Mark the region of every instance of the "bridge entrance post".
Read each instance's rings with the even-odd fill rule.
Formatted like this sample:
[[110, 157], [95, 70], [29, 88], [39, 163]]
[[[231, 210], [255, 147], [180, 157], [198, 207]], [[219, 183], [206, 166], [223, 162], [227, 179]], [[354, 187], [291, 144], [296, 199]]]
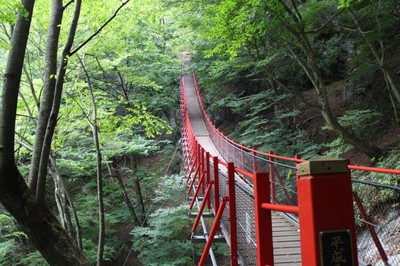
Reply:
[[271, 194], [269, 177], [269, 173], [254, 173], [253, 177], [254, 183], [254, 198], [255, 220], [256, 241], [257, 245], [257, 265], [274, 265], [273, 246], [272, 225], [271, 210], [266, 210], [262, 208], [262, 203], [271, 203]]
[[298, 177], [297, 182], [299, 209], [299, 217], [302, 259], [303, 265], [330, 265], [353, 266], [357, 265], [357, 253], [354, 214], [352, 195], [351, 177], [347, 161], [342, 159], [336, 159], [324, 157], [320, 157], [297, 165]]

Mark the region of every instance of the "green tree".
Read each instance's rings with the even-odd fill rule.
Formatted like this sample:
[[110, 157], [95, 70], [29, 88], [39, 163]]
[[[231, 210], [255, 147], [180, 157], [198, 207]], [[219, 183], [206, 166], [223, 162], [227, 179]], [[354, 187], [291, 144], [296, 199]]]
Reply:
[[396, 10], [396, 3], [392, 1], [382, 1], [358, 1], [348, 2], [345, 6], [346, 12], [354, 26], [347, 28], [349, 30], [356, 30], [361, 37], [360, 43], [367, 49], [360, 49], [362, 58], [368, 57], [375, 61], [383, 75], [394, 112], [395, 119], [399, 124], [400, 120], [398, 112], [400, 106], [400, 89], [396, 77], [395, 70], [390, 66], [395, 63], [390, 59], [392, 50], [398, 45], [399, 40], [392, 37], [394, 28], [398, 25], [398, 20], [394, 10]]
[[[80, 249], [76, 246], [45, 204], [45, 194], [48, 160], [60, 106], [62, 93], [69, 57], [75, 54], [104, 28], [127, 2], [122, 3], [111, 18], [105, 22], [102, 26], [82, 43], [72, 50], [81, 9], [81, 1], [69, 2], [64, 6], [62, 1], [53, 0], [47, 44], [44, 77], [44, 88], [41, 99], [39, 116], [37, 127], [28, 187], [16, 166], [14, 152], [15, 124], [18, 96], [25, 53], [33, 11], [34, 1], [22, 1], [27, 14], [20, 12], [12, 33], [11, 42], [11, 48], [9, 52], [7, 67], [4, 75], [3, 88], [1, 97], [0, 138], [2, 148], [0, 158], [0, 186], [1, 194], [0, 201], [14, 217], [35, 246], [51, 264], [56, 264], [61, 261], [66, 264], [77, 265], [89, 264], [87, 260]], [[75, 8], [71, 17], [71, 23], [60, 63], [57, 71], [58, 50], [63, 13], [74, 2]]]
[[[204, 13], [206, 20], [212, 25], [202, 33], [211, 43], [210, 48], [206, 52], [207, 56], [217, 55], [221, 56], [228, 54], [231, 59], [237, 56], [241, 57], [247, 53], [256, 62], [260, 62], [261, 67], [258, 69], [263, 69], [264, 80], [269, 81], [269, 86], [284, 89], [296, 88], [296, 83], [292, 86], [284, 83], [287, 79], [287, 65], [294, 61], [305, 75], [318, 94], [318, 102], [310, 105], [318, 109], [326, 122], [340, 138], [371, 157], [377, 157], [381, 154], [380, 150], [358, 137], [353, 133], [340, 125], [332, 109], [328, 96], [326, 82], [327, 71], [323, 71], [323, 67], [327, 62], [327, 53], [324, 51], [320, 53], [316, 50], [318, 44], [324, 33], [332, 27], [332, 21], [344, 11], [337, 9], [337, 2], [328, 0], [324, 1], [308, 1], [304, 2], [286, 1], [244, 1], [228, 0], [213, 4], [213, 9]], [[251, 72], [248, 77], [258, 77], [255, 72]], [[292, 93], [298, 95], [297, 91], [292, 89]]]

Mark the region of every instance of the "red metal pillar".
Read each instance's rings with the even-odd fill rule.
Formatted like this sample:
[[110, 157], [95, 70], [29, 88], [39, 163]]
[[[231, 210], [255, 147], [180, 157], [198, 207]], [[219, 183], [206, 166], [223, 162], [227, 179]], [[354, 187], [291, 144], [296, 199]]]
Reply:
[[256, 148], [254, 147], [252, 148], [253, 162], [253, 172], [258, 172], [258, 168], [257, 157]]
[[214, 186], [214, 208], [216, 212], [219, 208], [220, 203], [219, 202], [219, 196], [220, 198], [219, 189], [219, 170], [218, 165], [219, 167], [219, 161], [217, 156], [213, 157], [213, 168]]
[[230, 240], [230, 255], [231, 253], [230, 262], [230, 266], [238, 266], [238, 257], [237, 234], [237, 226], [236, 205], [235, 182], [235, 174], [234, 163], [228, 163], [228, 186], [229, 208], [229, 218]]
[[[197, 178], [198, 178], [197, 180], [199, 181], [201, 176], [203, 172], [202, 164], [201, 151], [201, 146], [196, 139], [196, 157], [198, 158], [197, 163], [198, 161], [198, 168], [199, 170]], [[201, 185], [198, 181], [197, 184], [197, 186], [200, 186]]]
[[274, 159], [274, 158], [272, 155], [274, 154], [273, 151], [269, 151], [269, 161], [271, 161], [271, 163], [269, 165], [269, 176], [270, 180], [271, 192], [272, 202], [276, 203], [276, 193], [275, 178], [274, 163], [273, 165]]
[[[202, 173], [206, 174], [205, 159], [205, 152], [204, 148], [201, 148], [201, 154], [200, 152], [201, 160], [201, 165]], [[198, 186], [202, 185], [202, 195], [206, 194], [205, 193], [206, 185], [206, 177], [205, 179], [204, 177], [203, 182], [199, 182]]]
[[357, 260], [357, 254], [353, 204], [352, 197], [351, 177], [348, 168], [346, 160], [322, 157], [302, 163], [297, 166], [298, 174], [297, 184], [298, 192], [300, 229], [302, 260], [303, 265], [311, 266], [320, 265], [358, 265]]
[[[297, 160], [300, 160], [301, 159], [301, 155], [297, 154], [296, 154], [294, 158]], [[296, 170], [296, 178], [298, 178], [298, 173]], [[297, 162], [295, 162], [296, 167], [297, 167], [299, 163]]]
[[229, 161], [229, 157], [228, 146], [228, 142], [224, 137], [223, 140], [225, 144], [224, 146], [225, 146], [224, 154], [222, 155], [225, 160], [228, 161]]
[[241, 164], [242, 164], [240, 168], [243, 169], [247, 169], [245, 168], [244, 155], [244, 146], [245, 148], [244, 144], [242, 144], [240, 145], [241, 149]]
[[[209, 152], [206, 152], [206, 157], [205, 161], [206, 165], [206, 186], [207, 188], [210, 183], [211, 179], [210, 178], [211, 173], [210, 166], [210, 156]], [[207, 200], [207, 208], [210, 209], [211, 209], [211, 198], [210, 196]]]
[[270, 189], [269, 178], [268, 173], [254, 173], [253, 177], [254, 183], [254, 195], [255, 217], [256, 240], [257, 246], [257, 265], [274, 265], [273, 248], [272, 225], [271, 210], [264, 210], [262, 207], [262, 203], [271, 203], [270, 193]]

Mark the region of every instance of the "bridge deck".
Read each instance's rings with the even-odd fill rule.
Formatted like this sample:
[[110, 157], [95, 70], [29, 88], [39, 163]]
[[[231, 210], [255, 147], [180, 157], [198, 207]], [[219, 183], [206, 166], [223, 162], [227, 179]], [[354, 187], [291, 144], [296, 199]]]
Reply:
[[[290, 221], [284, 214], [273, 212], [272, 211], [273, 225], [274, 256], [275, 265], [301, 265], [300, 238], [298, 227], [295, 223]], [[198, 141], [202, 146], [206, 150], [213, 156], [217, 156], [222, 159], [220, 155], [209, 137], [209, 134], [201, 115], [201, 109], [197, 97], [194, 81], [192, 76], [186, 76], [184, 80], [188, 111], [190, 117], [191, 125]]]

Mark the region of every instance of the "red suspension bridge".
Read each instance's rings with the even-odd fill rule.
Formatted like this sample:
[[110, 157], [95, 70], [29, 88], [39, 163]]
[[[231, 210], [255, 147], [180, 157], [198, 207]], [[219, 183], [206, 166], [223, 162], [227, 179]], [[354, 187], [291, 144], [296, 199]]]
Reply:
[[[400, 188], [352, 179], [352, 171], [360, 171], [386, 174], [400, 179], [400, 170], [365, 167], [349, 165], [347, 160], [323, 158], [305, 161], [298, 155], [291, 157], [277, 155], [272, 152], [265, 153], [235, 142], [227, 137], [214, 126], [204, 108], [195, 75], [188, 75], [181, 78], [181, 107], [183, 158], [187, 177], [187, 196], [190, 201], [190, 215], [195, 218], [192, 230], [192, 241], [206, 243], [198, 265], [208, 264], [217, 265], [212, 246], [213, 242], [226, 241], [230, 249], [230, 265], [335, 265], [400, 265], [400, 229], [399, 208]], [[384, 205], [379, 205], [376, 201], [384, 195], [388, 198]]]

